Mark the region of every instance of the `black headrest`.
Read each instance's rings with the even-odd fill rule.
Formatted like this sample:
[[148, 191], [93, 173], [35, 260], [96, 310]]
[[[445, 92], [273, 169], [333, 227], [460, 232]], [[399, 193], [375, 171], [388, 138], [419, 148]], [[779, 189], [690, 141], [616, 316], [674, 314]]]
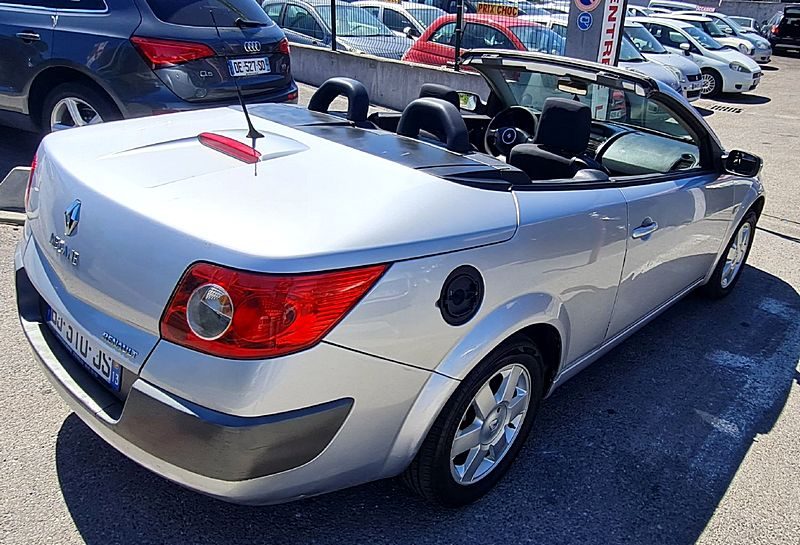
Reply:
[[584, 152], [588, 146], [591, 127], [591, 111], [589, 106], [577, 101], [563, 98], [551, 97], [545, 100], [533, 143], [543, 147], [573, 154], [578, 154]]
[[454, 105], [455, 107], [460, 109], [460, 104], [458, 92], [448, 86], [432, 83], [424, 83], [420, 89], [419, 98], [423, 98], [427, 97], [434, 98], [438, 98], [446, 101]]
[[417, 138], [421, 129], [433, 134], [446, 144], [448, 150], [463, 153], [471, 151], [467, 127], [457, 108], [451, 103], [441, 99], [428, 97], [415, 99], [405, 108], [398, 123], [397, 134]]
[[366, 122], [369, 106], [369, 97], [365, 86], [360, 82], [350, 78], [336, 77], [326, 80], [315, 92], [309, 101], [308, 110], [326, 113], [333, 100], [339, 96], [345, 96], [348, 100], [348, 108], [346, 116], [348, 120], [356, 122]]

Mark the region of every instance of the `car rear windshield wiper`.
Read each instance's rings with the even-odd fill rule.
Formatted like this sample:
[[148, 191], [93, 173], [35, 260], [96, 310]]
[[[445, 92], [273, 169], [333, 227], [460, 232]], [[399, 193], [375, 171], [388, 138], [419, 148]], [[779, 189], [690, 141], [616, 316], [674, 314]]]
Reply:
[[237, 18], [234, 22], [234, 25], [240, 28], [253, 28], [267, 26], [267, 23], [262, 22], [258, 21], [254, 21], [241, 18]]

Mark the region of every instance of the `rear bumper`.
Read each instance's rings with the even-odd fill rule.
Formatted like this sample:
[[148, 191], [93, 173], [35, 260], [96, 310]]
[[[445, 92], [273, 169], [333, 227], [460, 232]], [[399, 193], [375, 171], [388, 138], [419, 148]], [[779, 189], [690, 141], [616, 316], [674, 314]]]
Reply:
[[[124, 118], [130, 118], [161, 114], [228, 106], [238, 104], [238, 97], [223, 101], [203, 102], [192, 102], [181, 100], [159, 80], [156, 90], [141, 96], [125, 96], [125, 92], [119, 92]], [[247, 104], [268, 103], [298, 103], [298, 88], [293, 78], [289, 85], [279, 89], [274, 89], [258, 95], [250, 95], [246, 97]]]
[[[320, 494], [397, 474], [409, 463], [436, 414], [435, 408], [443, 404], [457, 382], [439, 375], [326, 344], [279, 361], [248, 362], [240, 384], [251, 389], [228, 391], [231, 398], [258, 398], [261, 409], [239, 412], [209, 409], [199, 394], [192, 400], [159, 382], [169, 382], [159, 370], [180, 368], [181, 363], [164, 359], [148, 371], [148, 362], [121, 397], [107, 389], [79, 364], [43, 321], [44, 294], [59, 306], [49, 285], [35, 286], [43, 280], [33, 260], [24, 258], [26, 241], [22, 240], [15, 256], [18, 310], [22, 328], [46, 376], [64, 400], [89, 428], [121, 453], [150, 470], [185, 487], [227, 501], [246, 504], [278, 503]], [[208, 389], [220, 386], [211, 376], [202, 377], [209, 369], [200, 358], [194, 360], [194, 377], [182, 374], [184, 385], [199, 390], [204, 382]], [[263, 376], [267, 382], [260, 385], [254, 377]], [[416, 411], [426, 417], [411, 417]], [[30, 277], [24, 263], [31, 265]], [[293, 384], [305, 385], [303, 391]]]
[[60, 343], [44, 322], [41, 315], [41, 302], [23, 268], [16, 272], [17, 296], [21, 325], [37, 359], [49, 379], [68, 403], [97, 433], [116, 446], [133, 444], [153, 457], [203, 477], [228, 481], [238, 481], [257, 478], [294, 468], [309, 462], [320, 454], [341, 428], [353, 406], [354, 399], [348, 398], [336, 400], [310, 407], [273, 415], [258, 417], [239, 417], [207, 409], [171, 394], [141, 379], [136, 379], [123, 402], [94, 380]]

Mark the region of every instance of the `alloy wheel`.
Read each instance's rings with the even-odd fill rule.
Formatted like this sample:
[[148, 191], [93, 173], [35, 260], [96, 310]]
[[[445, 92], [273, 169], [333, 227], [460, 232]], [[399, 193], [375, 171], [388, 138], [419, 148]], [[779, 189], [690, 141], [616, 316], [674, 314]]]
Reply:
[[503, 458], [519, 435], [530, 402], [531, 376], [526, 367], [517, 363], [506, 366], [499, 370], [479, 388], [463, 416], [453, 439], [450, 455], [451, 473], [456, 482], [462, 485], [470, 485], [487, 476]]
[[713, 75], [709, 73], [702, 73], [702, 80], [703, 84], [702, 89], [702, 94], [707, 95], [713, 93], [716, 87], [716, 83], [715, 79]]
[[52, 131], [62, 130], [69, 128], [100, 123], [104, 122], [102, 118], [95, 108], [85, 101], [76, 97], [67, 97], [58, 101], [53, 108], [51, 114], [50, 126]]
[[751, 237], [751, 224], [745, 221], [739, 229], [728, 251], [722, 273], [720, 282], [723, 289], [728, 287], [734, 280], [739, 273], [744, 262]]

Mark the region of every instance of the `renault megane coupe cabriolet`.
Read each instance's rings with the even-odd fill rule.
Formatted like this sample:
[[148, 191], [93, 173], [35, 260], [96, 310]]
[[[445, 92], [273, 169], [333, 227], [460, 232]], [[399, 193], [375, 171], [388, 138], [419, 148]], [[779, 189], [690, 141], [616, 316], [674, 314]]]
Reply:
[[[47, 377], [79, 416], [98, 435], [134, 461], [185, 487], [233, 502], [259, 504], [288, 501], [401, 474], [412, 489], [439, 505], [461, 505], [480, 499], [502, 478], [524, 444], [544, 397], [689, 292], [698, 288], [713, 298], [728, 295], [742, 276], [765, 196], [758, 174], [762, 160], [743, 151], [726, 151], [706, 123], [677, 92], [643, 75], [612, 67], [529, 52], [477, 50], [466, 55], [465, 64], [483, 75], [492, 92], [485, 98], [430, 84], [400, 113], [369, 113], [365, 86], [341, 77], [321, 85], [308, 106], [264, 104], [250, 106], [251, 131], [239, 106], [90, 126], [45, 137], [37, 153], [28, 184], [25, 232], [14, 257], [20, 323]], [[327, 111], [339, 94], [348, 98], [348, 112]]]

